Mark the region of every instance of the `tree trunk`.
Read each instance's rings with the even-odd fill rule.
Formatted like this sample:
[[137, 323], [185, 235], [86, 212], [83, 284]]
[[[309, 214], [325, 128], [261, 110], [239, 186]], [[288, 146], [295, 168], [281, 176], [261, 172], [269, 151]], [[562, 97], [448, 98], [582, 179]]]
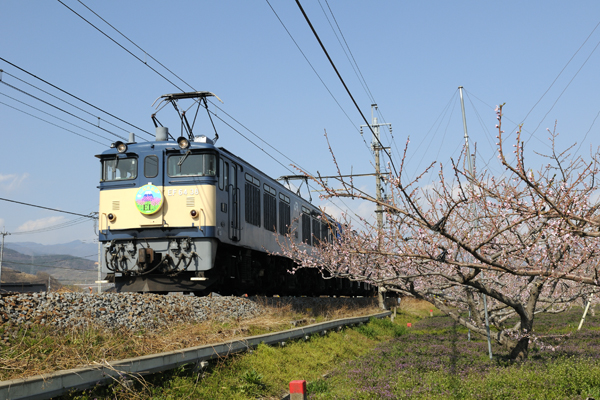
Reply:
[[512, 350], [510, 354], [510, 358], [515, 361], [522, 361], [528, 358], [528, 349], [529, 339], [528, 337], [524, 337], [519, 340], [516, 345]]
[[386, 290], [381, 287], [378, 287], [378, 298], [379, 308], [382, 310], [386, 310], [383, 294], [385, 291]]
[[533, 323], [533, 314], [523, 313], [520, 317], [520, 323], [519, 332], [525, 334], [525, 337], [520, 338], [516, 344], [513, 348], [510, 354], [510, 358], [515, 361], [522, 361], [528, 358], [528, 347], [530, 340], [529, 335], [532, 331]]

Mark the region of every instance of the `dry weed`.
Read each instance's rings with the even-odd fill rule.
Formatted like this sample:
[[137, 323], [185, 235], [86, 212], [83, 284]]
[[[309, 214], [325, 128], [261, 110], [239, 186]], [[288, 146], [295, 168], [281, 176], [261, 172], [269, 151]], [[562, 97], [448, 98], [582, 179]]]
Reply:
[[416, 298], [404, 297], [400, 303], [399, 310], [408, 314], [423, 315], [429, 313], [429, 310], [435, 309], [434, 305], [426, 301], [415, 299]]
[[267, 311], [252, 319], [238, 320], [234, 319], [227, 321], [211, 320], [200, 323], [183, 323], [152, 331], [108, 330], [95, 327], [57, 331], [48, 327], [34, 326], [26, 328], [8, 324], [2, 326], [6, 336], [10, 337], [8, 343], [0, 344], [0, 380], [8, 380], [79, 367], [92, 364], [176, 350], [238, 339], [262, 333], [284, 330], [317, 322], [372, 314], [379, 312], [375, 302], [366, 301], [361, 304], [336, 307], [322, 306], [299, 309], [285, 302], [271, 303], [268, 298], [256, 299]]

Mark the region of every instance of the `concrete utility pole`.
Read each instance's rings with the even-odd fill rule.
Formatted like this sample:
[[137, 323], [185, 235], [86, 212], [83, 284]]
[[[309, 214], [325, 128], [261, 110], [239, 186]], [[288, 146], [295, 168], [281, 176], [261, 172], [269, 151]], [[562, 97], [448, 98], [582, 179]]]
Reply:
[[0, 232], [0, 235], [2, 235], [2, 240], [0, 248], [0, 293], [1, 291], [1, 277], [2, 265], [4, 246], [4, 242], [5, 236], [9, 235], [11, 234], [5, 231], [4, 232]]
[[[379, 130], [379, 126], [389, 126], [391, 132], [391, 124], [387, 123], [379, 124], [374, 114], [375, 110], [377, 110], [377, 104], [371, 104], [372, 122], [370, 126], [373, 133], [371, 148], [375, 155], [375, 165], [376, 171], [375, 175], [376, 179], [376, 198], [377, 202], [376, 209], [377, 227], [380, 234], [378, 235], [379, 239], [378, 248], [382, 247], [382, 237], [381, 232], [383, 231], [384, 223], [383, 213], [384, 213], [383, 207], [381, 203], [383, 202], [382, 189], [382, 180], [380, 170], [380, 152], [384, 149], [381, 145]], [[383, 298], [382, 288], [379, 285], [378, 289], [379, 305], [381, 309], [385, 309]], [[362, 127], [368, 127], [368, 125], [360, 125], [362, 135]]]
[[[378, 123], [377, 119], [374, 115], [375, 110], [377, 110], [377, 104], [371, 104], [372, 118], [372, 122], [370, 125], [374, 135], [372, 139], [371, 148], [373, 150], [375, 157], [375, 165], [376, 171], [375, 175], [376, 179], [376, 199], [378, 203], [376, 209], [377, 226], [379, 230], [383, 229], [384, 222], [383, 215], [384, 212], [381, 203], [383, 202], [382, 189], [382, 180], [380, 170], [380, 152], [385, 149], [390, 149], [381, 146], [379, 128], [381, 126], [389, 126], [391, 131], [391, 123]], [[363, 127], [368, 127], [368, 125], [361, 125], [361, 135]]]

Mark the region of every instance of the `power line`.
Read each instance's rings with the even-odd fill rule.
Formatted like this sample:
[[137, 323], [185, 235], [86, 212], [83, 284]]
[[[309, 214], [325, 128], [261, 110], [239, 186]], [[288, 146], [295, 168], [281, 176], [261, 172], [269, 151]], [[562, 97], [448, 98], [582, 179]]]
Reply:
[[28, 206], [43, 209], [54, 211], [62, 213], [69, 214], [96, 220], [98, 218], [94, 216], [92, 215], [97, 213], [91, 213], [87, 215], [61, 210], [32, 204], [28, 203], [21, 202], [4, 198], [0, 198], [0, 200], [14, 203]]
[[0, 95], [2, 95], [11, 99], [12, 100], [27, 106], [34, 109], [35, 110], [43, 113], [59, 120], [68, 124], [76, 127], [92, 134], [106, 140], [110, 142], [111, 141], [110, 139], [84, 128], [74, 124], [66, 120], [62, 119], [42, 110], [31, 105], [21, 101], [17, 99], [7, 95], [4, 93], [0, 92]]
[[127, 139], [121, 136], [117, 135], [117, 134], [99, 126], [97, 126], [90, 122], [70, 112], [65, 110], [42, 99], [21, 89], [14, 86], [3, 81], [0, 81], [3, 84], [13, 89], [33, 98], [45, 104], [71, 116], [84, 122], [89, 124], [114, 136], [127, 142]]
[[77, 1], [104, 22], [126, 39], [145, 54], [178, 79], [185, 84], [193, 89], [192, 86], [176, 74], [139, 46], [120, 31], [99, 15], [80, 0]]
[[181, 88], [159, 72], [130, 51], [96, 26], [74, 10], [72, 9], [60, 0], [56, 0], [80, 18], [94, 28], [103, 35], [120, 47], [125, 51], [138, 60], [144, 64], [168, 82], [174, 86], [181, 91], [184, 91]]
[[102, 119], [98, 116], [93, 114], [88, 111], [54, 95], [51, 93], [40, 88], [5, 71], [1, 71], [5, 74], [42, 92], [50, 96], [71, 106], [83, 112], [96, 118], [100, 121], [101, 120], [112, 126], [125, 132], [129, 132], [129, 131], [112, 123], [109, 121]]
[[[328, 87], [323, 80], [305, 54], [288, 29], [268, 0], [266, 0], [267, 3], [295, 45], [311, 68], [320, 81], [333, 99], [343, 113], [351, 124], [355, 130], [359, 131], [355, 124]], [[363, 137], [363, 141], [366, 147], [369, 148], [368, 144], [366, 142]]]
[[599, 41], [584, 62], [559, 95], [548, 111], [546, 113], [537, 126], [531, 134], [529, 138], [525, 142], [527, 144], [535, 132], [539, 127], [547, 116], [551, 111], [568, 88], [579, 73], [587, 63], [591, 57], [600, 45], [600, 41]]
[[363, 119], [365, 123], [369, 128], [381, 147], [388, 157], [393, 168], [396, 176], [398, 175], [397, 171], [392, 158], [379, 139], [375, 134], [371, 126], [364, 115], [361, 110], [347, 86], [337, 68], [331, 58], [307, 15], [301, 5], [299, 1], [300, 0], [296, 0], [296, 4], [297, 4], [310, 27], [314, 35], [337, 75], [355, 106], [357, 110]]
[[[372, 103], [377, 104], [377, 103], [358, 64], [344, 35], [327, 0], [325, 0], [326, 5], [345, 44], [345, 49], [339, 38], [319, 0], [319, 4], [332, 29], [346, 56], [365, 92], [372, 102]], [[379, 107], [377, 107], [377, 112], [384, 124], [383, 132], [386, 134], [386, 129], [389, 132], [390, 142], [394, 147], [396, 151], [397, 157], [401, 154], [397, 146], [390, 127], [386, 123], [385, 119]], [[350, 61], [350, 57], [348, 57], [348, 53], [349, 53], [353, 61]], [[346, 52], [347, 47], [348, 52]]]
[[[596, 30], [600, 25], [600, 21], [588, 36], [581, 45], [571, 57], [547, 89], [533, 106], [523, 119], [519, 125], [523, 124], [527, 118], [533, 110], [540, 102], [550, 90], [574, 58], [587, 42]], [[598, 43], [590, 55], [591, 56], [598, 46]], [[531, 134], [527, 142], [535, 132], [536, 128]], [[580, 69], [587, 63], [588, 57]], [[579, 69], [576, 74], [573, 78], [579, 73]], [[554, 104], [548, 112], [554, 107]], [[543, 119], [539, 122], [542, 123]], [[571, 82], [566, 86], [570, 85]], [[507, 138], [511, 135], [509, 134]], [[562, 97], [562, 92], [561, 95]], [[539, 123], [538, 126], [539, 128]]]
[[19, 70], [31, 76], [69, 96], [91, 107], [124, 123], [134, 128], [151, 136], [153, 136], [151, 133], [128, 122], [100, 108], [72, 94], [49, 82], [26, 70], [16, 65], [1, 57], [0, 56], [0, 60], [1, 60]]
[[29, 234], [42, 233], [69, 227], [80, 224], [84, 222], [88, 222], [88, 218], [84, 217], [80, 218], [60, 223], [60, 224], [48, 226], [43, 228], [29, 230], [27, 231], [22, 231], [12, 232], [11, 235], [18, 235]]
[[[333, 26], [330, 21], [328, 16], [324, 9], [320, 0], [318, 0], [319, 4], [333, 32], [349, 62], [352, 67], [354, 72], [370, 100], [371, 102], [377, 104], [361, 72], [359, 76], [360, 70], [356, 61], [354, 57], [351, 52], [347, 42], [327, 1], [325, 0], [326, 4], [339, 32], [343, 39], [346, 46], [345, 49], [342, 44]], [[351, 61], [348, 53], [352, 54], [352, 59], [354, 62]], [[346, 48], [349, 50], [346, 53]]]
[[1, 104], [8, 107], [32, 117], [42, 121], [59, 128], [74, 134], [81, 137], [99, 144], [103, 146], [105, 146], [105, 144], [78, 133], [46, 120], [12, 106], [0, 101], [0, 105]]

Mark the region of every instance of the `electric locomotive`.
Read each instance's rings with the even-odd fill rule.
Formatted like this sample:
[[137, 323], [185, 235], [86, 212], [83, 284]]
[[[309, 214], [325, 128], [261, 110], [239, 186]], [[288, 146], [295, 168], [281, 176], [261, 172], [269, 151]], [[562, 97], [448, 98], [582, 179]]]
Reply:
[[208, 110], [206, 98], [214, 95], [208, 91], [163, 95], [161, 101], [172, 103], [178, 112], [188, 137], [179, 137], [176, 141], [153, 115], [156, 128], [155, 141], [136, 142], [132, 134], [127, 143], [115, 142], [109, 149], [98, 155], [101, 165], [99, 225], [99, 238], [101, 245], [101, 266], [107, 280], [115, 283], [117, 291], [150, 292], [192, 292], [201, 295], [212, 291], [223, 294], [307, 295], [342, 294], [366, 295], [372, 292], [371, 286], [342, 279], [324, 279], [316, 269], [302, 269], [293, 274], [287, 273], [293, 266], [292, 260], [271, 254], [279, 251], [281, 241], [294, 240], [310, 249], [321, 241], [333, 241], [335, 221], [304, 199], [229, 151], [215, 146], [214, 141], [203, 135], [195, 136], [185, 114], [177, 105], [181, 99], [192, 99]]

